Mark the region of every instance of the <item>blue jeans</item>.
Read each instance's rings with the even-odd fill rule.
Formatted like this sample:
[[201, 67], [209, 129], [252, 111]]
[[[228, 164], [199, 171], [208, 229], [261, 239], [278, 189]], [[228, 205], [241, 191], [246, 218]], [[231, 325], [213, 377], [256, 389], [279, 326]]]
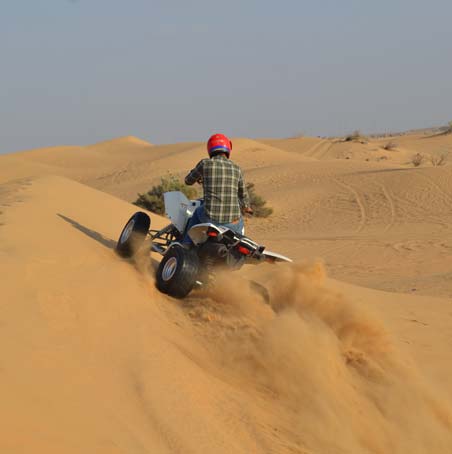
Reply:
[[209, 218], [206, 213], [203, 206], [199, 206], [194, 212], [187, 225], [182, 243], [187, 244], [191, 244], [192, 242], [191, 238], [189, 237], [188, 232], [194, 225], [205, 223], [211, 223], [215, 225], [223, 227], [228, 228], [238, 234], [242, 234], [244, 226], [243, 218], [241, 216], [237, 223], [227, 223], [221, 224]]

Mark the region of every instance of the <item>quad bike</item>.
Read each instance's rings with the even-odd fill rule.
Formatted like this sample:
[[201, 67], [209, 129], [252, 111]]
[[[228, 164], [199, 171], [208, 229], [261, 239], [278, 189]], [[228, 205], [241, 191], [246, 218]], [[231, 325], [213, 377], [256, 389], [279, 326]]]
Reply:
[[159, 231], [150, 229], [150, 218], [145, 212], [136, 212], [129, 220], [121, 232], [116, 248], [117, 253], [123, 258], [130, 258], [147, 247], [163, 256], [156, 273], [157, 286], [160, 291], [174, 297], [185, 298], [195, 286], [209, 285], [215, 274], [215, 270], [221, 267], [236, 270], [240, 268], [245, 264], [256, 264], [264, 262], [291, 262], [291, 259], [267, 250], [242, 234], [238, 234], [227, 228], [210, 223], [204, 223], [195, 225], [187, 232], [193, 243], [192, 245], [182, 244], [188, 222], [194, 212], [202, 203], [202, 199], [194, 200], [188, 200], [182, 192], [172, 191], [164, 194], [165, 212], [171, 223]]

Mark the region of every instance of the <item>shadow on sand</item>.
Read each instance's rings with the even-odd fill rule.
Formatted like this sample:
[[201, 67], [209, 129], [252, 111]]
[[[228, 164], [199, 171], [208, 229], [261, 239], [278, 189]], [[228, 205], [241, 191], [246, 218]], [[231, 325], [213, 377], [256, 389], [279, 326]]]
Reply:
[[[113, 250], [116, 254], [116, 246], [117, 242], [109, 238], [105, 237], [100, 233], [82, 225], [76, 221], [70, 218], [59, 213], [57, 214], [60, 218], [69, 223], [75, 228], [83, 233], [101, 244], [108, 249]], [[151, 257], [150, 258], [150, 264], [154, 272], [158, 267], [159, 261]], [[135, 261], [132, 259], [124, 259], [128, 261], [133, 262]]]
[[86, 227], [82, 225], [76, 221], [57, 212], [57, 214], [60, 218], [69, 223], [75, 228], [91, 238], [95, 240], [104, 246], [110, 249], [115, 249], [116, 243], [117, 242], [105, 237], [100, 233]]

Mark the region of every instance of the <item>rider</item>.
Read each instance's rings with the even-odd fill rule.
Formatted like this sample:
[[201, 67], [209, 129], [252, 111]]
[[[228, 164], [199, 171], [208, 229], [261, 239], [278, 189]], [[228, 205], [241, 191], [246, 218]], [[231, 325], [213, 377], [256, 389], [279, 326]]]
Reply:
[[[194, 225], [202, 223], [211, 223], [229, 228], [237, 233], [243, 233], [244, 226], [242, 213], [253, 213], [240, 167], [229, 159], [232, 148], [232, 143], [224, 134], [213, 134], [207, 142], [207, 149], [210, 159], [203, 159], [188, 174], [185, 178], [185, 183], [190, 186], [197, 182], [203, 185], [204, 203], [196, 209], [187, 226], [187, 232]], [[192, 243], [187, 233], [182, 241], [186, 243]]]

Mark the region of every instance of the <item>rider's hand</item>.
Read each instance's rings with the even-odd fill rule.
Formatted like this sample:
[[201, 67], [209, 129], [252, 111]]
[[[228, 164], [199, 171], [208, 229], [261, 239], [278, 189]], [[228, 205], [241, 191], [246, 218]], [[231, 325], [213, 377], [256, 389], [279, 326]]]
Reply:
[[245, 207], [243, 210], [244, 213], [246, 214], [253, 215], [253, 209], [250, 207]]

